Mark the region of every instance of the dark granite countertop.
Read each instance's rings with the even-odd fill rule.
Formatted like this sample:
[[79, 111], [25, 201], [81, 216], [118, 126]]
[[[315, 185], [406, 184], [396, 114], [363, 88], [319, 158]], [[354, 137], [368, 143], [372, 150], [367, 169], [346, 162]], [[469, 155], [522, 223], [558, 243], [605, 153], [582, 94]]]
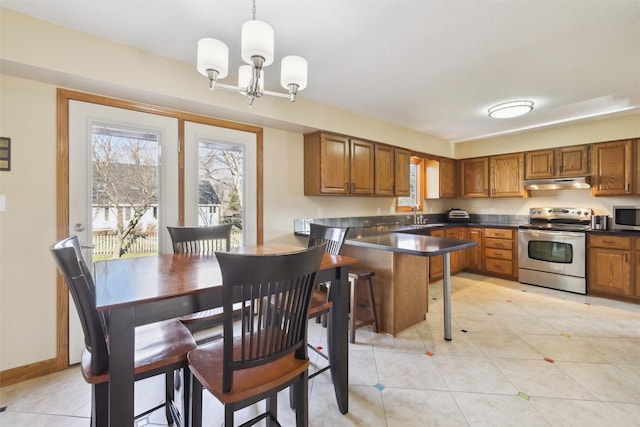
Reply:
[[476, 241], [443, 238], [421, 235], [391, 232], [374, 235], [352, 238], [348, 238], [344, 244], [362, 247], [402, 253], [419, 256], [433, 256], [451, 252], [472, 247], [477, 245]]
[[605, 230], [597, 229], [599, 230], [592, 229], [588, 231], [588, 233], [593, 234], [604, 234], [613, 236], [634, 237], [640, 237], [640, 231], [624, 230], [616, 230], [608, 229], [610, 230]]

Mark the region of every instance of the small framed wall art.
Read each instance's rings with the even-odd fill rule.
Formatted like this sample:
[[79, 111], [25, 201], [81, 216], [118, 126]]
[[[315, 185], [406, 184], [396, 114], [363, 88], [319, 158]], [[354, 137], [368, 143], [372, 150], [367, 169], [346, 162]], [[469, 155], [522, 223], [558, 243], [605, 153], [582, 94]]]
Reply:
[[10, 171], [11, 166], [10, 157], [11, 139], [4, 137], [0, 137], [0, 171]]

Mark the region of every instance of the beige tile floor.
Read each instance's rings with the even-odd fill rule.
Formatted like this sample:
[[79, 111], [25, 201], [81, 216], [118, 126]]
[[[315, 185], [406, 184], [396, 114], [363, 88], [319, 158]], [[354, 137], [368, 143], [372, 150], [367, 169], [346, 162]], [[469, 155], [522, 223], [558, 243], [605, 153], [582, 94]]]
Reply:
[[[311, 427], [332, 426], [607, 426], [640, 426], [640, 305], [578, 295], [465, 273], [453, 278], [453, 341], [443, 341], [442, 297], [441, 282], [430, 285], [430, 310], [427, 321], [394, 338], [362, 328], [357, 331], [357, 343], [350, 344], [349, 413], [341, 416], [337, 408], [329, 375], [324, 373], [310, 382], [310, 423]], [[88, 426], [90, 388], [83, 382], [77, 367], [55, 374], [0, 389], [0, 426], [46, 426], [65, 427]], [[154, 379], [136, 385], [137, 406], [162, 401], [162, 389]], [[205, 396], [205, 423], [206, 427], [222, 425], [221, 406], [209, 396]], [[294, 425], [294, 416], [287, 406], [288, 396], [286, 390], [279, 398], [279, 413], [283, 427]], [[310, 322], [310, 342], [325, 344], [325, 330]], [[139, 425], [167, 425], [162, 413], [155, 413], [140, 421]], [[239, 420], [248, 419], [259, 408], [249, 408], [238, 415]]]

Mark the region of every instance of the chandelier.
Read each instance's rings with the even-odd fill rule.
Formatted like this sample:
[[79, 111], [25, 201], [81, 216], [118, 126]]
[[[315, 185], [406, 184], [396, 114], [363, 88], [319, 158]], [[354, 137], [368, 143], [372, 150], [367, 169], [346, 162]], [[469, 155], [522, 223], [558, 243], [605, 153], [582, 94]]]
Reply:
[[256, 11], [255, 0], [253, 0], [253, 19], [244, 23], [241, 30], [241, 56], [246, 65], [240, 66], [238, 76], [238, 86], [219, 83], [218, 79], [225, 78], [228, 74], [228, 62], [229, 50], [226, 44], [216, 39], [210, 38], [203, 38], [198, 41], [197, 58], [197, 70], [209, 79], [209, 88], [236, 91], [246, 95], [250, 107], [254, 100], [265, 95], [287, 98], [293, 103], [298, 91], [305, 89], [307, 85], [307, 62], [304, 58], [297, 56], [286, 56], [281, 61], [281, 85], [288, 93], [273, 92], [264, 90], [264, 68], [274, 62], [274, 32], [272, 27], [264, 22], [256, 20]]

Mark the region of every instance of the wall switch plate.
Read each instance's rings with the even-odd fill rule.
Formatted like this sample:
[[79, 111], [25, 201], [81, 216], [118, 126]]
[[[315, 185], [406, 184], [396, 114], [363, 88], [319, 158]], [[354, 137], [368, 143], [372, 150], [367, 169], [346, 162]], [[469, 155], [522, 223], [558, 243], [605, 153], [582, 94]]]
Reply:
[[377, 215], [380, 215], [381, 213], [381, 208], [377, 208]]
[[490, 212], [491, 214], [495, 214], [495, 208], [490, 208]]
[[323, 216], [323, 211], [322, 209], [318, 209], [317, 212], [317, 216], [318, 218], [322, 218]]
[[0, 195], [0, 212], [2, 212], [6, 211], [6, 195]]

